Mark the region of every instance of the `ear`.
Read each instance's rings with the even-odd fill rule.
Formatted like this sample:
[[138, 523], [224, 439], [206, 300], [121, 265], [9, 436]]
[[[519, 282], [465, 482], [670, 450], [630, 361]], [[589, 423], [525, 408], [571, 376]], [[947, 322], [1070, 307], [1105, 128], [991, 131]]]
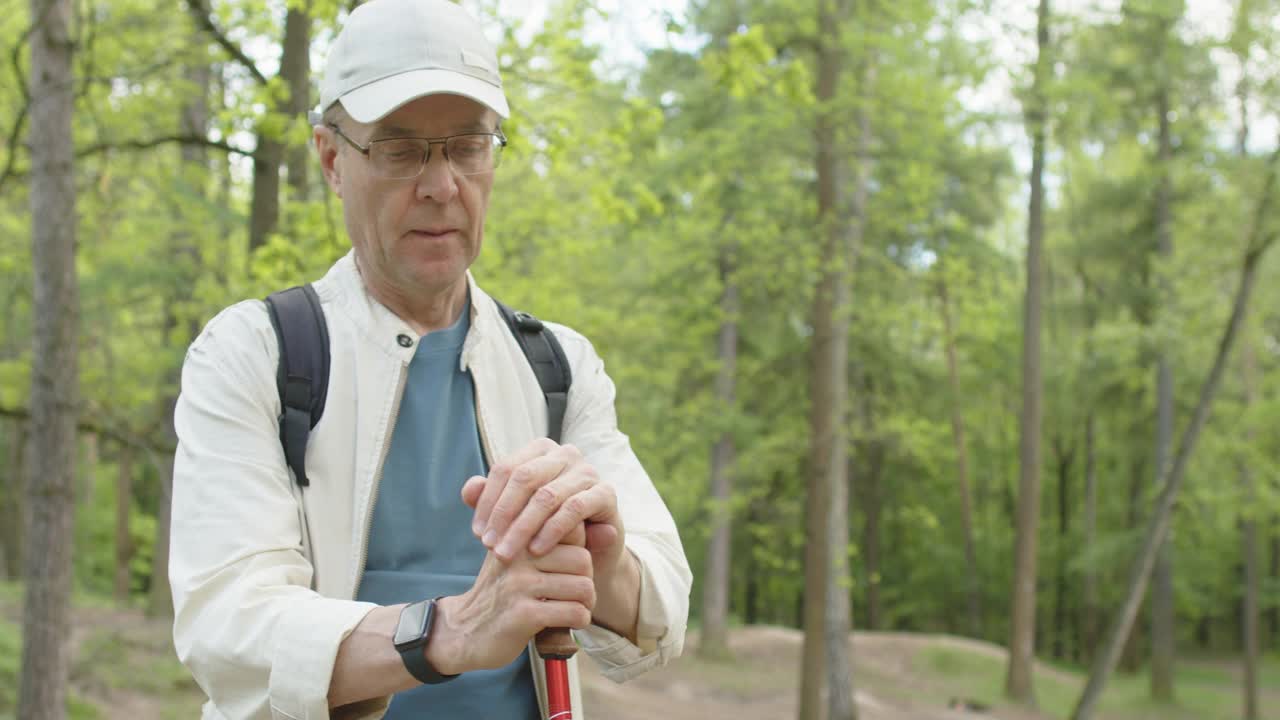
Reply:
[[341, 166], [338, 160], [338, 138], [331, 128], [321, 125], [315, 125], [313, 129], [313, 140], [318, 153], [323, 174], [328, 185], [338, 197], [342, 197], [341, 184]]

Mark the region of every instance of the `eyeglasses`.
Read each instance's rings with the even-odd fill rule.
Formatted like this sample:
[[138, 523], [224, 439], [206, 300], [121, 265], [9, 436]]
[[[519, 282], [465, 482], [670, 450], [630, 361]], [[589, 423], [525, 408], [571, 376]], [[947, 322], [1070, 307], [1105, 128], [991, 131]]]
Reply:
[[430, 160], [432, 145], [444, 145], [444, 156], [453, 171], [461, 175], [474, 175], [492, 172], [499, 164], [502, 149], [508, 141], [501, 133], [466, 133], [437, 138], [417, 138], [409, 137], [374, 140], [363, 146], [350, 138], [336, 124], [328, 124], [332, 130], [368, 158], [374, 175], [387, 179], [409, 179], [417, 177]]

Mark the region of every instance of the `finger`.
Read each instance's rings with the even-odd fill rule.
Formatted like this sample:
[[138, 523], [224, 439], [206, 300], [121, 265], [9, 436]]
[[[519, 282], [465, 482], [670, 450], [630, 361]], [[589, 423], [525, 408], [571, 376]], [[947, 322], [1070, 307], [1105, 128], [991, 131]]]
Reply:
[[562, 601], [579, 603], [589, 610], [593, 610], [596, 600], [595, 587], [592, 578], [576, 574], [542, 573], [534, 589], [535, 597], [542, 601]]
[[539, 603], [533, 613], [536, 623], [542, 627], [566, 627], [576, 629], [585, 629], [591, 625], [591, 609], [578, 602], [566, 601], [547, 600]]
[[588, 547], [587, 523], [578, 526], [565, 537], [562, 539], [561, 544], [579, 547]]
[[[590, 489], [599, 482], [594, 471], [590, 466], [583, 463], [566, 471], [534, 490], [515, 519], [509, 526], [495, 550], [502, 557], [509, 558], [527, 547], [531, 539], [543, 528], [545, 523], [571, 498]], [[564, 528], [564, 532], [549, 538], [549, 542], [539, 554], [560, 543], [576, 526], [570, 525]], [[493, 517], [499, 517], [496, 510]]]
[[482, 476], [473, 476], [467, 480], [461, 490], [461, 496], [462, 500], [468, 507], [475, 508], [484, 489], [487, 479]]
[[593, 577], [593, 561], [590, 553], [586, 548], [568, 545], [558, 545], [543, 557], [534, 559], [533, 567], [542, 572], [589, 577]]
[[597, 483], [585, 492], [579, 493], [569, 498], [562, 504], [557, 512], [544, 522], [541, 529], [529, 545], [531, 554], [538, 555], [545, 552], [558, 543], [577, 525], [584, 522], [609, 524], [617, 527], [620, 522], [618, 515], [616, 493], [613, 487], [605, 483]]
[[[512, 470], [502, 491], [489, 515], [483, 541], [487, 547], [496, 548], [503, 539], [512, 523], [525, 509], [536, 492], [559, 476], [568, 466], [568, 459], [565, 453], [558, 452], [534, 458]], [[514, 552], [499, 553], [505, 558], [511, 558]], [[552, 509], [545, 514], [551, 515]]]
[[475, 507], [475, 514], [473, 518], [473, 531], [479, 538], [488, 527], [489, 517], [511, 474], [517, 467], [533, 459], [554, 451], [559, 446], [547, 438], [539, 438], [507, 458], [491, 467], [483, 492]]

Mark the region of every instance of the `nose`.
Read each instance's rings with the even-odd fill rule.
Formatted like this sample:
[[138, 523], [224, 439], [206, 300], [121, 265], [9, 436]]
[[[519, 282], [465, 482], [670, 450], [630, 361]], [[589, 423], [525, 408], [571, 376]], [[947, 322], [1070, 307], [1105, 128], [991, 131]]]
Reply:
[[425, 199], [429, 198], [440, 203], [449, 203], [457, 194], [458, 190], [457, 179], [448, 160], [444, 156], [440, 148], [434, 148], [426, 164], [416, 181], [416, 191], [419, 199]]

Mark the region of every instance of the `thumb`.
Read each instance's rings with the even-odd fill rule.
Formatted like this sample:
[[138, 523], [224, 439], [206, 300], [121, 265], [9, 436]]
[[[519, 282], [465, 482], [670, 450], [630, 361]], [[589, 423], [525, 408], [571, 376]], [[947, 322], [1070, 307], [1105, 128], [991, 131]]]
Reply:
[[614, 526], [604, 523], [586, 523], [585, 531], [586, 539], [585, 547], [594, 555], [600, 555], [609, 552], [619, 540], [619, 532]]

